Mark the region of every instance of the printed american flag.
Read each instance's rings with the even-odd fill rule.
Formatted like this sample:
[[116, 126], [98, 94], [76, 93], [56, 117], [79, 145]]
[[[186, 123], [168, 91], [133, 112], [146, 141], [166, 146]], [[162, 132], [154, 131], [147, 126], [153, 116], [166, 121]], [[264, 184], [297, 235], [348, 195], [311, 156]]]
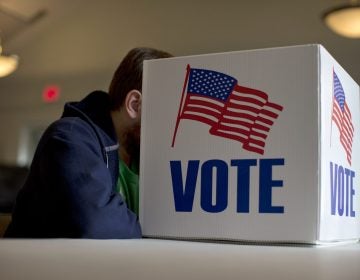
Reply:
[[346, 102], [345, 95], [342, 85], [338, 77], [333, 70], [333, 102], [332, 115], [332, 119], [338, 128], [340, 133], [340, 141], [345, 150], [347, 159], [347, 160], [351, 166], [352, 147], [354, 132], [354, 127], [352, 123], [352, 116], [349, 108]]
[[210, 125], [210, 134], [236, 140], [242, 143], [243, 149], [260, 154], [264, 154], [265, 142], [271, 127], [274, 123], [283, 107], [268, 100], [268, 95], [264, 92], [255, 89], [239, 86], [236, 79], [226, 74], [210, 70], [202, 69], [188, 68], [188, 83], [186, 95], [182, 111], [179, 115], [178, 119], [189, 119], [205, 123]]

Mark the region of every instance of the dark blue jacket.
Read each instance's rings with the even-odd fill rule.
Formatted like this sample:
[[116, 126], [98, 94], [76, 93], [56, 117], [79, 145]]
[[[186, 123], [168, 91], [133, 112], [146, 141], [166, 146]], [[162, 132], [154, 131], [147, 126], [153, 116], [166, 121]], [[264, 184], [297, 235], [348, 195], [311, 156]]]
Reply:
[[128, 209], [120, 194], [115, 192], [119, 169], [118, 146], [117, 139], [110, 114], [108, 94], [98, 91], [90, 94], [80, 102], [66, 103], [62, 118], [55, 122], [46, 130], [39, 143], [31, 166], [29, 175], [23, 187], [19, 193], [13, 213], [13, 219], [5, 235], [6, 237], [55, 238], [92, 238], [101, 239], [124, 238], [141, 238], [141, 229], [136, 215]]

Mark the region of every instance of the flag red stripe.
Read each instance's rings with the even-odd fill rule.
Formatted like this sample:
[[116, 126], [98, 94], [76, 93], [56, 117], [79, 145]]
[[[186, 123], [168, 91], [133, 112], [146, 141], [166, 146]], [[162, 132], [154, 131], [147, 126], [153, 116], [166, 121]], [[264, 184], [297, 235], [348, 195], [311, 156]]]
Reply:
[[259, 148], [250, 146], [251, 145], [245, 144], [244, 143], [243, 148], [246, 150], [257, 153], [263, 155], [264, 153], [264, 149]]
[[260, 112], [260, 114], [262, 114], [270, 117], [274, 119], [276, 119], [278, 116], [279, 115], [275, 113], [266, 109], [262, 109]]
[[191, 104], [186, 104], [184, 108], [183, 113], [187, 113], [189, 114], [191, 112], [196, 112], [208, 115], [214, 117], [218, 119], [222, 116], [221, 111], [219, 112], [216, 108], [214, 109], [218, 111], [216, 112], [210, 109], [214, 108], [209, 106], [208, 106], [205, 108], [201, 107], [191, 106]]
[[252, 128], [264, 131], [269, 132], [270, 128], [267, 127], [259, 124], [258, 123], [254, 123], [253, 127]]
[[352, 115], [350, 110], [346, 102], [344, 105], [345, 112], [346, 111], [349, 115], [350, 119], [352, 119]]
[[283, 110], [283, 106], [281, 106], [281, 105], [270, 102], [267, 102], [266, 106], [267, 106], [274, 109], [278, 111], [282, 111]]
[[340, 137], [340, 138], [343, 142], [343, 144], [347, 147], [344, 147], [348, 150], [351, 150], [352, 148], [352, 138], [351, 141], [349, 141], [350, 139], [345, 136], [346, 135], [342, 133]]
[[347, 157], [351, 159], [351, 147], [348, 146], [347, 143], [344, 142], [344, 138], [342, 137], [340, 137], [340, 141], [344, 148], [346, 152], [347, 156]]
[[199, 114], [208, 116], [209, 119], [216, 119], [216, 123], [218, 122], [218, 118], [222, 115], [220, 113], [216, 113], [210, 110], [201, 108], [196, 108], [192, 109], [186, 108], [185, 109], [182, 114], [181, 117], [182, 119], [182, 116], [186, 116], [193, 115], [197, 116]]
[[340, 125], [340, 130], [341, 128], [341, 126], [342, 120], [340, 112], [335, 109], [334, 108], [333, 117], [333, 118], [337, 119], [337, 120]]
[[344, 116], [345, 122], [348, 126], [351, 131], [354, 131], [354, 127], [351, 120], [351, 114], [350, 116], [346, 110], [344, 112]]
[[241, 96], [233, 94], [231, 97], [232, 100], [240, 101], [241, 102], [254, 104], [260, 107], [262, 107], [264, 104], [264, 102], [254, 98], [245, 96]]
[[265, 118], [261, 116], [258, 116], [256, 120], [257, 121], [264, 123], [271, 126], [275, 123], [271, 120], [266, 118]]
[[223, 121], [221, 123], [237, 124], [240, 125], [250, 128], [252, 127], [252, 124], [248, 122], [236, 119], [232, 119], [226, 118], [226, 120], [223, 119]]
[[[255, 108], [250, 106], [237, 104], [231, 104], [231, 107], [230, 104], [227, 108], [228, 111], [229, 109], [230, 108], [237, 111], [246, 111], [251, 112], [257, 114], [260, 110], [259, 108]], [[234, 112], [233, 110], [232, 112]]]
[[341, 116], [342, 114], [341, 110], [337, 102], [334, 102], [333, 110], [333, 114], [332, 118], [335, 122], [338, 127], [339, 131], [341, 130], [342, 124], [341, 126], [342, 120]]
[[[250, 114], [245, 113], [235, 112], [227, 111], [229, 112], [225, 112], [223, 117], [221, 120], [225, 119], [224, 118], [228, 119], [230, 119], [226, 117], [232, 117], [240, 119], [246, 119], [251, 121], [254, 122], [256, 118], [257, 117]], [[227, 121], [225, 120], [224, 120], [225, 122]]]
[[345, 129], [348, 134], [351, 135], [353, 134], [353, 131], [348, 122], [346, 119], [343, 119], [342, 128]]
[[215, 104], [208, 102], [200, 100], [191, 100], [191, 104], [189, 101], [186, 105], [187, 106], [197, 105], [200, 106], [212, 108], [215, 110], [219, 111], [220, 112], [222, 111], [223, 107], [219, 106], [218, 106]]
[[211, 129], [210, 131], [210, 135], [211, 134], [219, 136], [223, 136], [221, 137], [232, 139], [238, 141], [242, 143], [245, 143], [247, 141], [247, 137], [244, 137], [233, 134], [227, 133], [224, 132], [219, 130], [215, 130]]
[[247, 94], [251, 94], [252, 95], [257, 96], [267, 101], [268, 97], [268, 95], [264, 92], [254, 89], [241, 86], [237, 84], [234, 88], [235, 91]]
[[345, 113], [344, 116], [344, 123], [346, 124], [350, 131], [354, 131], [354, 128], [351, 122], [352, 121], [348, 119]]
[[265, 140], [267, 138], [267, 134], [258, 132], [258, 131], [251, 130], [251, 135], [254, 136], [263, 138]]
[[217, 129], [229, 131], [237, 132], [246, 136], [250, 135], [249, 134], [249, 130], [246, 130], [238, 127], [234, 127], [228, 126], [225, 124], [219, 124], [217, 128]]
[[181, 119], [186, 119], [193, 120], [197, 121], [202, 122], [211, 126], [213, 126], [217, 124], [217, 122], [207, 118], [201, 116], [189, 114], [183, 113], [181, 117]]
[[265, 146], [265, 142], [260, 140], [254, 139], [250, 137], [248, 141], [249, 145], [251, 144], [256, 145], [260, 147], [264, 147]]
[[341, 128], [341, 124], [340, 124], [338, 119], [334, 116], [333, 115], [332, 119], [335, 123], [339, 130], [340, 132]]
[[348, 129], [346, 125], [344, 123], [342, 129], [341, 133], [347, 137], [345, 138], [352, 139], [353, 135], [351, 133]]

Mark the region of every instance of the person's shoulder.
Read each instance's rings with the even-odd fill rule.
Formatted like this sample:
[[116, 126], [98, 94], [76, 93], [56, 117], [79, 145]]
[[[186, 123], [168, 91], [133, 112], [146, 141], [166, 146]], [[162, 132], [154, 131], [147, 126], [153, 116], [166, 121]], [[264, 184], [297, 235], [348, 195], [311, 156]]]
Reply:
[[96, 137], [96, 133], [94, 129], [91, 124], [82, 119], [78, 117], [64, 117], [57, 120], [51, 124], [49, 126], [46, 130], [44, 134], [50, 137], [58, 137], [75, 138], [83, 136], [91, 136]]

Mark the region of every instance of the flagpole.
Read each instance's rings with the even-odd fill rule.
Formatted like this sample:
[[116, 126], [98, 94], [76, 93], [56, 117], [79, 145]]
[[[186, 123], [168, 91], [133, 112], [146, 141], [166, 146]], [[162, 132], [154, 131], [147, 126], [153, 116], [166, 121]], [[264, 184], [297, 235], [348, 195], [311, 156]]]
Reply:
[[187, 68], [186, 75], [184, 83], [183, 88], [180, 105], [179, 108], [176, 123], [174, 132], [173, 136], [172, 143], [171, 147], [174, 147], [174, 144], [178, 128], [180, 120], [181, 112], [183, 105], [184, 98], [185, 94], [186, 86], [187, 85], [190, 71], [190, 66], [188, 63]]
[[333, 69], [333, 73], [332, 77], [333, 75], [332, 90], [332, 105], [331, 120], [330, 119], [331, 123], [330, 136], [330, 146], [331, 148], [332, 138], [332, 125], [333, 121], [332, 120], [333, 116], [334, 104], [334, 66]]

